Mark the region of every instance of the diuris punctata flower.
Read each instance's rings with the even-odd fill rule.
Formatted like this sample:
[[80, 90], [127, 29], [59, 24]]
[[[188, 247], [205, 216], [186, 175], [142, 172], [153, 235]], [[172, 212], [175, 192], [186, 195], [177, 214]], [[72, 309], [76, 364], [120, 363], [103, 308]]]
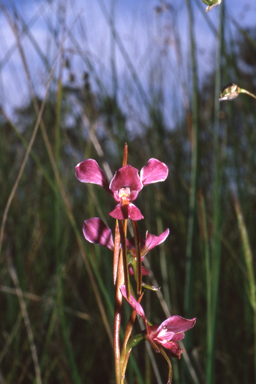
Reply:
[[[97, 244], [104, 246], [113, 251], [114, 249], [114, 243], [112, 234], [111, 229], [107, 227], [103, 221], [99, 218], [95, 217], [84, 221], [83, 226], [83, 233], [86, 240], [92, 243]], [[157, 236], [150, 234], [147, 231], [145, 240], [141, 238], [140, 241], [141, 261], [142, 259], [142, 262], [148, 252], [155, 247], [165, 241], [165, 240], [169, 234], [169, 228], [161, 234], [162, 235]], [[127, 253], [130, 260], [129, 263], [133, 264], [133, 260], [135, 261], [136, 256], [136, 252], [134, 238], [126, 239]], [[142, 266], [142, 275], [148, 275], [149, 272], [146, 268]], [[134, 269], [130, 268], [130, 274], [133, 274], [133, 270]]]
[[77, 165], [75, 170], [76, 176], [81, 182], [97, 184], [103, 187], [106, 191], [112, 195], [118, 204], [114, 210], [109, 215], [118, 220], [130, 219], [136, 221], [144, 218], [143, 216], [138, 208], [132, 203], [137, 197], [139, 193], [145, 185], [166, 180], [168, 173], [168, 166], [156, 159], [152, 158], [148, 161], [147, 165], [142, 168], [139, 176], [139, 170], [129, 165], [124, 166], [117, 171], [116, 172], [109, 185], [105, 174], [96, 161], [92, 159], [85, 160]]
[[196, 322], [196, 318], [190, 319], [186, 319], [180, 316], [175, 315], [167, 319], [159, 325], [149, 325], [147, 320], [143, 309], [139, 302], [138, 303], [131, 293], [130, 295], [130, 299], [127, 298], [125, 285], [122, 285], [120, 288], [122, 294], [127, 301], [131, 306], [143, 320], [146, 328], [145, 331], [145, 339], [149, 341], [151, 345], [155, 347], [156, 351], [158, 350], [158, 345], [162, 346], [169, 351], [170, 355], [177, 358], [180, 358], [183, 351], [179, 346], [177, 342], [185, 337], [184, 332], [190, 329], [194, 326]]

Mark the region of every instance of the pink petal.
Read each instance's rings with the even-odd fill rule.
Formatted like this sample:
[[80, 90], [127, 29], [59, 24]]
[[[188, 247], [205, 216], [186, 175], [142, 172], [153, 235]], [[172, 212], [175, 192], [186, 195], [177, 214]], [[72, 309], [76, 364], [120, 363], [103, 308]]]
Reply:
[[124, 220], [129, 218], [132, 220], [136, 221], [140, 220], [144, 218], [140, 211], [134, 204], [131, 203], [126, 205], [121, 206], [119, 203], [114, 210], [109, 213], [110, 216], [116, 219], [120, 220]]
[[184, 349], [176, 348], [178, 349], [168, 349], [170, 355], [176, 358], [180, 359], [181, 357], [181, 355], [184, 351]]
[[168, 329], [164, 328], [162, 328], [159, 333], [158, 329], [154, 334], [153, 332], [153, 337], [159, 339], [157, 340], [161, 340], [163, 342], [170, 341], [174, 341], [176, 342], [184, 338], [185, 334], [184, 332], [177, 333], [171, 332], [173, 331], [168, 331]]
[[125, 212], [124, 209], [123, 210], [120, 204], [118, 204], [113, 211], [110, 212], [109, 215], [114, 218], [118, 220], [123, 220], [128, 218], [128, 213], [127, 208]]
[[134, 221], [137, 221], [143, 219], [144, 217], [141, 213], [141, 212], [134, 204], [130, 203], [128, 206], [128, 218], [129, 218]]
[[172, 342], [168, 342], [164, 344], [162, 344], [164, 348], [166, 348], [169, 352], [170, 355], [179, 359], [181, 358], [181, 355], [184, 350], [185, 349], [180, 349], [179, 345], [176, 343]]
[[168, 174], [168, 169], [167, 165], [154, 158], [152, 158], [148, 161], [147, 165], [142, 168], [140, 174], [141, 179], [143, 186], [149, 184], [158, 182], [163, 181], [167, 178]]
[[125, 285], [122, 285], [120, 288], [120, 290], [122, 294], [127, 301], [131, 306], [137, 313], [137, 314], [141, 316], [144, 320], [145, 322], [145, 315], [144, 311], [142, 307], [136, 300], [133, 296], [134, 295], [130, 294], [130, 299], [127, 298], [126, 293], [126, 289]]
[[185, 337], [185, 333], [183, 332], [179, 333], [177, 333], [170, 339], [169, 340], [176, 342], [181, 340]]
[[94, 217], [84, 221], [83, 226], [83, 233], [86, 240], [92, 243], [102, 245], [106, 247], [111, 250], [115, 249], [114, 248], [114, 244], [111, 230], [105, 224], [100, 218]]
[[142, 250], [141, 251], [142, 255], [144, 256], [152, 249], [158, 245], [165, 241], [165, 240], [169, 234], [169, 229], [168, 229], [161, 234], [162, 235], [157, 236], [150, 234], [147, 231], [146, 235], [146, 239], [145, 244]]
[[[141, 268], [142, 276], [147, 276], [150, 272], [151, 271], [147, 270], [143, 265]], [[133, 268], [131, 267], [129, 267], [129, 274], [133, 276], [134, 274]]]
[[75, 169], [75, 173], [78, 180], [84, 183], [91, 183], [99, 185], [103, 187], [111, 194], [113, 193], [109, 190], [108, 183], [106, 176], [104, 172], [99, 166], [97, 162], [93, 159], [88, 159], [78, 164]]
[[135, 244], [134, 237], [133, 237], [129, 239], [127, 237], [126, 239], [126, 243], [127, 249], [131, 250], [132, 252], [133, 250], [133, 255], [135, 251], [136, 253], [135, 248]]
[[151, 271], [147, 269], [143, 266], [142, 265], [141, 270], [143, 276], [147, 276], [150, 272]]
[[178, 343], [171, 341], [160, 341], [156, 338], [152, 338], [154, 339], [152, 340], [156, 342], [156, 344], [160, 344], [166, 348], [167, 349], [171, 349], [175, 350], [179, 349], [179, 347]]
[[[129, 239], [126, 239], [127, 250], [131, 253], [133, 257], [136, 257], [136, 253], [135, 242], [134, 237], [133, 237]], [[141, 254], [142, 260], [144, 259], [145, 255], [143, 257], [142, 251], [143, 253], [143, 249], [145, 246], [145, 241], [144, 239], [140, 237], [140, 242]]]
[[130, 188], [130, 192], [129, 196], [127, 196], [128, 201], [134, 201], [137, 197], [139, 192], [143, 187], [142, 183], [138, 174], [138, 170], [130, 165], [126, 165], [115, 172], [115, 174], [112, 180], [111, 180], [109, 188], [113, 193], [115, 200], [119, 202], [120, 200], [119, 194], [119, 190], [126, 187]]
[[176, 358], [179, 358], [180, 360], [181, 355], [184, 350], [185, 349], [180, 349], [180, 348], [177, 342], [172, 341], [160, 340], [156, 338], [152, 338], [152, 339], [156, 344], [160, 344], [161, 345], [166, 349], [168, 350], [169, 354], [170, 355]]
[[164, 321], [164, 322], [160, 324], [156, 331], [156, 334], [158, 334], [164, 329], [171, 333], [177, 333], [184, 332], [190, 329], [194, 326], [196, 322], [196, 318], [190, 319], [186, 319], [180, 316], [175, 315], [177, 316], [172, 316]]

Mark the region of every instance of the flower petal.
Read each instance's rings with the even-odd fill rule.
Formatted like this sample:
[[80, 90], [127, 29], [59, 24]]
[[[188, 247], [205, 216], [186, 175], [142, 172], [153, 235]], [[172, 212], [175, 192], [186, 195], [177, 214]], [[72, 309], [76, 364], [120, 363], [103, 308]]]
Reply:
[[141, 268], [142, 276], [146, 276], [150, 274], [150, 270], [146, 269], [143, 265]]
[[133, 201], [137, 198], [138, 194], [143, 187], [142, 183], [138, 174], [138, 169], [135, 168], [129, 165], [126, 165], [115, 172], [115, 174], [112, 180], [111, 180], [109, 188], [113, 193], [115, 200], [119, 202], [120, 200], [119, 194], [119, 190], [122, 188], [130, 188], [130, 193], [127, 197], [128, 202], [129, 201]]
[[171, 356], [180, 359], [181, 357], [181, 355], [184, 350], [185, 349], [180, 349], [180, 348], [178, 344], [174, 342], [167, 342], [164, 344], [162, 344], [164, 348], [166, 348]]
[[93, 159], [88, 159], [78, 164], [75, 169], [75, 173], [78, 180], [84, 183], [91, 183], [99, 185], [103, 187], [111, 194], [113, 193], [109, 190], [108, 183], [106, 176], [104, 172], [99, 166], [97, 162]]
[[114, 218], [120, 220], [124, 220], [129, 218], [132, 220], [136, 221], [140, 220], [144, 218], [140, 211], [134, 204], [130, 203], [131, 204], [121, 206], [121, 204], [118, 204], [113, 211], [110, 212], [109, 215]]
[[137, 221], [143, 219], [144, 217], [141, 213], [141, 212], [134, 204], [130, 203], [128, 206], [128, 218], [129, 218], [134, 221]]
[[141, 250], [141, 255], [144, 256], [152, 249], [158, 245], [165, 241], [165, 240], [169, 234], [169, 229], [168, 229], [161, 234], [162, 235], [157, 236], [150, 234], [147, 231], [146, 235], [146, 239], [144, 247]]
[[[156, 335], [161, 333], [163, 329], [165, 329], [165, 333], [174, 334], [182, 332], [184, 332], [190, 329], [194, 326], [196, 322], [196, 318], [190, 319], [186, 319], [180, 316], [174, 315], [176, 316], [172, 316], [164, 321], [164, 322], [160, 324], [156, 331]], [[165, 335], [165, 338], [168, 339], [168, 336]]]
[[92, 243], [102, 245], [106, 247], [111, 250], [115, 249], [114, 248], [114, 244], [111, 230], [105, 224], [100, 218], [95, 217], [84, 221], [83, 226], [83, 233], [86, 240]]
[[122, 285], [120, 288], [120, 290], [122, 294], [127, 301], [131, 306], [137, 313], [139, 315], [143, 318], [144, 322], [146, 318], [144, 311], [142, 307], [136, 300], [133, 296], [134, 295], [130, 294], [130, 299], [127, 298], [126, 293], [126, 289], [125, 285]]
[[156, 159], [152, 158], [148, 161], [147, 165], [142, 168], [140, 174], [141, 179], [143, 186], [149, 184], [158, 182], [163, 181], [167, 178], [168, 174], [168, 168], [166, 164]]

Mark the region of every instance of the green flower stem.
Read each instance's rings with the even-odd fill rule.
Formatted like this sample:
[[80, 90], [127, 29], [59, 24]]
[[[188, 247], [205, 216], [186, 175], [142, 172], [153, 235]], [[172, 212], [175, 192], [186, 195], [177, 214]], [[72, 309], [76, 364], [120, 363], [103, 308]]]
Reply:
[[247, 94], [252, 97], [256, 99], [256, 96], [250, 92], [244, 89], [240, 88], [239, 89], [239, 93], [243, 93]]

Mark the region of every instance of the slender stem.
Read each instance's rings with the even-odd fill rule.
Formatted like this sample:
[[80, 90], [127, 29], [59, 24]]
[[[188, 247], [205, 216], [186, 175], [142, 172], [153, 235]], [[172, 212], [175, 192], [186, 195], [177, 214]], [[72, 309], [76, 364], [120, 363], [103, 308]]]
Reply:
[[243, 93], [247, 94], [256, 99], [256, 96], [248, 91], [244, 89], [240, 88], [239, 91], [239, 93]]
[[215, 348], [217, 313], [219, 286], [221, 255], [221, 238], [220, 234], [221, 228], [221, 201], [220, 188], [222, 165], [220, 159], [220, 150], [219, 137], [220, 133], [219, 112], [220, 105], [218, 100], [221, 81], [221, 58], [223, 47], [223, 29], [224, 25], [223, 21], [224, 17], [223, 3], [220, 7], [219, 23], [218, 46], [216, 61], [215, 92], [214, 124], [214, 184], [213, 207], [213, 224], [212, 247], [212, 276], [211, 299], [211, 327], [209, 333], [209, 338], [207, 346], [206, 382], [209, 384], [215, 383], [214, 365], [215, 367]]
[[256, 293], [255, 278], [253, 262], [253, 255], [246, 226], [240, 204], [237, 197], [234, 194], [234, 201], [235, 209], [237, 217], [239, 229], [242, 241], [243, 248], [245, 261], [247, 271], [249, 290], [248, 288], [249, 294], [249, 300], [253, 310], [254, 344], [254, 360], [255, 380], [256, 383]]
[[[193, 256], [194, 254], [193, 249], [195, 245], [195, 226], [197, 202], [198, 167], [198, 128], [199, 124], [198, 113], [198, 83], [197, 68], [196, 51], [194, 31], [194, 24], [191, 0], [186, 0], [188, 10], [189, 22], [190, 45], [191, 49], [192, 73], [192, 83], [193, 87], [192, 94], [192, 126], [187, 127], [191, 130], [191, 167], [190, 180], [189, 211], [186, 251], [186, 270], [185, 281], [184, 304], [184, 308], [185, 316], [189, 318], [192, 317], [193, 301], [193, 277], [194, 269]], [[188, 333], [185, 342], [188, 354], [191, 348], [192, 342], [191, 338], [192, 334]], [[186, 376], [187, 369], [183, 369], [183, 384], [186, 380], [185, 374]]]
[[159, 349], [161, 353], [167, 362], [169, 367], [168, 379], [167, 384], [171, 384], [172, 382], [172, 378], [173, 374], [172, 365], [170, 360], [162, 346], [159, 346]]
[[137, 282], [137, 294], [139, 295], [141, 294], [142, 286], [142, 272], [141, 270], [142, 266], [140, 248], [140, 237], [137, 223], [136, 221], [132, 221], [133, 228], [134, 234], [135, 245], [136, 251], [136, 264]]
[[115, 232], [115, 240], [114, 244], [113, 261], [113, 282], [114, 286], [116, 285], [117, 273], [118, 269], [118, 265], [120, 250], [120, 234], [118, 222], [116, 219]]
[[126, 370], [127, 366], [131, 351], [132, 351], [132, 348], [130, 348], [126, 355], [122, 366], [121, 377], [121, 384], [123, 384], [124, 383], [125, 375]]
[[124, 282], [125, 284], [126, 290], [126, 294], [129, 299], [130, 297], [130, 287], [129, 274], [127, 258], [126, 238], [126, 232], [124, 228], [123, 222], [120, 219], [119, 222], [119, 227], [121, 240], [122, 248], [123, 267]]
[[10, 275], [16, 289], [16, 292], [19, 302], [27, 333], [30, 348], [35, 370], [36, 378], [36, 384], [42, 384], [42, 381], [40, 367], [34, 337], [32, 330], [31, 323], [28, 314], [27, 309], [22, 290], [21, 289], [19, 281], [13, 262], [11, 254], [7, 250], [6, 255], [7, 261]]
[[[256, 310], [254, 307], [254, 320], [253, 318], [254, 324], [254, 368], [255, 380], [255, 384], [256, 382]], [[256, 305], [256, 300], [254, 304]]]
[[211, 328], [212, 330], [211, 321], [211, 290], [212, 292], [211, 285], [211, 281], [210, 260], [210, 256], [209, 243], [207, 227], [206, 215], [205, 200], [202, 191], [200, 191], [199, 197], [199, 201], [201, 229], [203, 239], [204, 243], [205, 258], [206, 280], [206, 286], [207, 308], [207, 315], [206, 313], [207, 320], [207, 346], [211, 345]]
[[[127, 344], [129, 340], [133, 327], [136, 317], [137, 312], [133, 309], [126, 327], [124, 337], [121, 354], [121, 364], [123, 364], [125, 360]], [[139, 304], [140, 303], [144, 294], [144, 292], [143, 292], [138, 299]], [[123, 372], [123, 367], [122, 370]]]
[[122, 164], [123, 168], [126, 164], [127, 166], [128, 154], [128, 144], [126, 143], [125, 142], [124, 151]]
[[111, 0], [111, 9], [110, 13], [112, 16], [112, 24], [110, 25], [112, 30], [111, 37], [110, 45], [111, 53], [111, 63], [112, 75], [113, 91], [113, 95], [114, 99], [116, 99], [117, 93], [118, 84], [117, 79], [116, 60], [116, 55], [115, 48], [116, 44], [115, 29], [115, 0]]
[[120, 384], [121, 382], [121, 375], [120, 352], [120, 329], [121, 319], [122, 299], [122, 295], [120, 291], [120, 286], [124, 284], [123, 261], [122, 252], [123, 250], [121, 249], [119, 258], [117, 278], [116, 287], [115, 308], [114, 313], [114, 330], [113, 334], [114, 344], [114, 354], [115, 366], [116, 380], [116, 384]]

